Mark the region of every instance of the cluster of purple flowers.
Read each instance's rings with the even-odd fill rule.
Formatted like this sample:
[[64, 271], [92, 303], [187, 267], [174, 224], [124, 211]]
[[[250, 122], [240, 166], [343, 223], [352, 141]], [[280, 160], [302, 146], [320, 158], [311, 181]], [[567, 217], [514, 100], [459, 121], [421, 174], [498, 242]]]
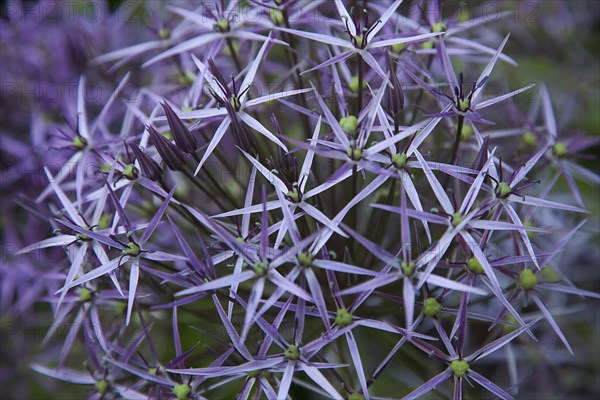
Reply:
[[[527, 353], [552, 352], [551, 360], [574, 351], [560, 316], [577, 310], [563, 299], [600, 298], [600, 294], [574, 283], [583, 281], [560, 257], [574, 240], [590, 240], [589, 213], [581, 187], [598, 189], [600, 176], [577, 161], [599, 142], [597, 137], [565, 133], [557, 122], [549, 89], [541, 82], [511, 86], [498, 70], [518, 66], [504, 50], [512, 38], [494, 31], [493, 25], [513, 14], [499, 9], [491, 19], [485, 8], [437, 1], [248, 0], [122, 4], [116, 9], [94, 2], [97, 20], [86, 22], [85, 4], [57, 3], [58, 10], [76, 8], [70, 28], [43, 25], [25, 3], [11, 2], [0, 32], [14, 41], [30, 29], [54, 43], [53, 49], [31, 43], [25, 73], [10, 65], [3, 80], [3, 98], [23, 92], [47, 98], [3, 118], [3, 240], [1, 298], [3, 321], [44, 328], [38, 354], [10, 334], [2, 334], [2, 357], [26, 357], [31, 380], [44, 376], [85, 387], [81, 392], [94, 399], [331, 398], [337, 399], [418, 398], [436, 391], [443, 397], [512, 398], [528, 388]], [[2, 384], [19, 374], [3, 364]], [[97, 43], [106, 38], [89, 59], [87, 39]], [[11, 396], [25, 396], [27, 388], [14, 388]], [[9, 133], [28, 130], [28, 140]], [[146, 35], [139, 32], [145, 21], [151, 28]], [[61, 61], [48, 62], [46, 51]]]

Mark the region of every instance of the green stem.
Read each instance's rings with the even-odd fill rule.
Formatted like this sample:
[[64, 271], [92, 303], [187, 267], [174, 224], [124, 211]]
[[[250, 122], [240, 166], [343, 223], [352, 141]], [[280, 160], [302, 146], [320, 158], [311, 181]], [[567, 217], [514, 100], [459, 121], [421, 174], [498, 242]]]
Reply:
[[358, 56], [358, 90], [357, 107], [355, 115], [358, 117], [359, 114], [362, 108], [363, 86], [363, 78], [364, 80], [363, 73], [363, 62], [362, 57]]
[[231, 38], [227, 37], [226, 39], [226, 43], [231, 54], [233, 60], [238, 72], [242, 70], [241, 64], [237, 55], [237, 53], [234, 48], [233, 45]]
[[464, 116], [459, 114], [458, 119], [457, 128], [456, 130], [455, 139], [452, 152], [452, 157], [449, 165], [453, 165], [457, 158], [458, 154], [459, 146], [461, 138], [464, 121]]
[[[296, 78], [297, 80], [298, 88], [304, 88], [304, 83], [301, 75], [299, 70], [296, 66], [300, 63], [296, 54], [292, 49], [295, 49], [295, 44], [296, 42], [294, 36], [286, 32], [285, 35], [286, 41], [290, 44], [287, 54], [292, 58], [287, 58], [289, 67], [294, 69]], [[308, 115], [303, 114], [303, 122], [306, 133], [306, 137], [309, 138], [311, 134], [310, 123]], [[283, 9], [284, 24], [287, 29], [291, 29], [289, 22], [287, 9]], [[301, 106], [308, 109], [307, 104], [305, 93], [300, 93], [300, 100]]]

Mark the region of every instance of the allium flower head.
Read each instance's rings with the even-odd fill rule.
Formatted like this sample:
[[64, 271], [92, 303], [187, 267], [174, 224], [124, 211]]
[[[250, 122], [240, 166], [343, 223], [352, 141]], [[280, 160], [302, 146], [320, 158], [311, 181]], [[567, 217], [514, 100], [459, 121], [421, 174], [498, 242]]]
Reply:
[[[3, 250], [0, 266], [0, 307], [3, 319], [0, 376], [2, 398], [178, 399], [359, 399], [597, 397], [593, 342], [598, 335], [598, 212], [593, 191], [600, 181], [593, 165], [596, 120], [584, 111], [595, 98], [588, 93], [598, 79], [590, 73], [598, 64], [584, 34], [594, 21], [574, 3], [556, 2], [535, 10], [536, 24], [523, 23], [523, 4], [511, 11], [508, 3], [491, 19], [489, 0], [478, 5], [416, 0], [356, 1], [271, 0], [184, 2], [58, 2], [56, 7], [68, 7], [74, 22], [42, 15], [48, 4], [9, 2], [0, 24], [7, 67], [2, 86], [1, 198]], [[74, 90], [52, 101], [39, 92], [59, 83]], [[102, 10], [97, 23], [90, 23], [87, 8]]]

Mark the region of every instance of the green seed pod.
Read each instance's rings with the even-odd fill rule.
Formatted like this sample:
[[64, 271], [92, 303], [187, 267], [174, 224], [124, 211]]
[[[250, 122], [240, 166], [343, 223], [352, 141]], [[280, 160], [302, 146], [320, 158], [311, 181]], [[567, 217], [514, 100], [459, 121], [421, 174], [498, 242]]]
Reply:
[[536, 276], [531, 270], [527, 269], [523, 269], [520, 274], [519, 277], [519, 284], [523, 289], [528, 290], [532, 289], [533, 288], [537, 285], [538, 281]]
[[220, 19], [213, 25], [213, 29], [216, 31], [224, 32], [228, 32], [230, 29], [230, 25], [228, 20], [224, 19]]
[[537, 139], [537, 137], [532, 132], [528, 131], [526, 132], [525, 132], [522, 138], [523, 143], [527, 146], [532, 147], [536, 146], [538, 142]]
[[123, 169], [122, 173], [127, 179], [131, 180], [135, 180], [138, 176], [138, 171], [136, 167], [132, 164], [129, 164]]
[[425, 300], [424, 305], [424, 314], [429, 317], [432, 318], [437, 316], [442, 310], [442, 306], [435, 298], [431, 297], [430, 297]]
[[517, 330], [519, 326], [519, 324], [515, 317], [511, 314], [508, 314], [505, 319], [506, 324], [502, 324], [502, 328], [503, 330], [506, 334], [511, 333]]
[[341, 308], [336, 311], [336, 315], [335, 320], [336, 324], [342, 327], [349, 325], [352, 321], [352, 315], [348, 310], [344, 308]]
[[300, 351], [296, 345], [290, 345], [284, 352], [284, 357], [289, 360], [292, 361], [298, 360], [300, 357]]
[[409, 277], [413, 275], [415, 268], [415, 263], [412, 261], [408, 261], [410, 262], [403, 261], [401, 264], [401, 268], [404, 275], [404, 276]]
[[558, 157], [562, 157], [568, 154], [568, 150], [567, 146], [563, 143], [561, 142], [557, 142], [553, 147], [553, 153]]
[[405, 49], [406, 48], [406, 44], [404, 43], [400, 43], [398, 44], [392, 45], [391, 47], [394, 53], [399, 53]]
[[467, 361], [463, 360], [452, 360], [450, 367], [451, 370], [457, 378], [463, 378], [469, 369], [469, 364]]
[[[538, 232], [532, 231], [527, 230], [526, 233], [528, 237], [529, 238], [531, 239], [535, 237], [536, 236]], [[534, 227], [534, 224], [530, 221], [523, 221], [523, 226], [528, 227]]]
[[178, 384], [174, 386], [173, 391], [173, 392], [178, 400], [183, 400], [187, 398], [189, 393], [191, 392], [191, 388], [188, 384], [182, 383], [184, 384]]
[[[91, 237], [86, 234], [82, 233], [78, 233], [74, 236], [76, 236], [77, 240], [82, 241], [91, 241], [92, 239]], [[87, 229], [89, 230], [90, 228], [88, 227]]]
[[302, 266], [306, 267], [310, 267], [312, 264], [314, 257], [311, 253], [307, 252], [303, 252], [299, 254], [298, 253], [297, 259], [298, 263]]
[[[354, 93], [358, 93], [359, 85], [359, 83], [358, 76], [353, 76], [350, 81], [349, 83], [349, 87], [352, 92]], [[364, 80], [362, 84], [363, 89], [366, 88], [366, 83]]]
[[474, 131], [471, 125], [467, 123], [465, 123], [462, 128], [461, 133], [461, 139], [464, 140], [468, 140], [473, 136], [474, 132]]
[[139, 246], [134, 242], [129, 242], [122, 251], [125, 254], [134, 257], [138, 256], [141, 252], [141, 250]]
[[297, 187], [295, 187], [287, 193], [286, 196], [288, 199], [289, 200], [295, 203], [299, 203], [301, 198], [300, 192], [299, 191]]
[[404, 153], [397, 153], [393, 155], [391, 160], [395, 167], [399, 169], [403, 169], [406, 165], [408, 156]]
[[505, 182], [499, 182], [495, 190], [497, 197], [503, 198], [510, 194], [512, 192], [512, 188]]
[[241, 105], [240, 101], [238, 97], [234, 95], [232, 95], [230, 101], [231, 106], [232, 106], [236, 111], [240, 109]]
[[79, 289], [79, 300], [82, 302], [90, 301], [93, 295], [92, 291], [86, 288], [83, 288]]
[[441, 22], [433, 23], [431, 26], [431, 32], [433, 32], [437, 33], [442, 32], [446, 30], [446, 26], [444, 22], [440, 21]]
[[284, 21], [284, 17], [282, 12], [280, 10], [272, 9], [269, 11], [271, 21], [276, 25], [283, 25]]
[[484, 272], [483, 268], [481, 264], [476, 258], [473, 257], [467, 260], [467, 266], [469, 270], [478, 274], [482, 274]]
[[351, 147], [346, 150], [347, 155], [351, 160], [356, 161], [360, 160], [362, 157], [362, 149], [357, 147]]
[[96, 381], [94, 385], [95, 388], [98, 393], [103, 395], [107, 393], [109, 386], [109, 385], [108, 381], [104, 380], [98, 380], [100, 381]]
[[462, 220], [462, 216], [460, 212], [457, 212], [452, 215], [451, 224], [454, 226], [456, 226], [460, 224]]
[[349, 115], [349, 116], [341, 118], [339, 122], [340, 125], [342, 129], [345, 133], [349, 135], [354, 133], [355, 132], [358, 125], [358, 121], [357, 117], [353, 115]]
[[365, 398], [361, 393], [357, 392], [353, 392], [348, 396], [348, 400], [365, 400]]
[[269, 264], [264, 261], [260, 261], [255, 263], [252, 267], [257, 276], [262, 277], [263, 277], [268, 273], [269, 269]]
[[169, 39], [170, 37], [170, 33], [169, 29], [165, 28], [161, 28], [158, 33], [159, 38], [163, 40]]
[[363, 48], [364, 41], [365, 39], [365, 35], [362, 33], [358, 35], [355, 35], [354, 38], [356, 43], [356, 47], [361, 48]]
[[84, 150], [87, 145], [87, 140], [78, 134], [74, 137], [72, 144], [73, 146], [76, 150]]
[[458, 106], [461, 111], [464, 111], [468, 109], [470, 105], [470, 100], [468, 99], [459, 99], [458, 102]]
[[541, 275], [544, 281], [550, 283], [560, 282], [561, 281], [561, 277], [560, 276], [553, 267], [549, 265], [545, 265], [542, 269], [541, 271]]
[[420, 47], [423, 49], [432, 49], [434, 45], [434, 42], [430, 40], [431, 41], [427, 41], [423, 43], [422, 43]]

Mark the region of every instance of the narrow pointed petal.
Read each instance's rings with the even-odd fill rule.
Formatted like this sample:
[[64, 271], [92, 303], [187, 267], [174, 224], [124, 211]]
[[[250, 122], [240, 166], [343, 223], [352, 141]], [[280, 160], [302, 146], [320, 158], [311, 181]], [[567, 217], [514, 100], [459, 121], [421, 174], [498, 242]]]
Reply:
[[189, 288], [176, 293], [175, 294], [176, 297], [185, 296], [197, 293], [228, 287], [235, 283], [243, 282], [250, 279], [254, 277], [255, 275], [254, 271], [245, 271], [235, 275], [229, 275], [222, 277], [216, 279], [202, 284], [201, 285]]
[[350, 49], [354, 49], [354, 45], [350, 41], [341, 39], [331, 35], [327, 35], [310, 32], [299, 30], [294, 29], [290, 29], [278, 27], [277, 29], [288, 33], [319, 42], [336, 46], [338, 46]]
[[[390, 18], [396, 11], [396, 10], [402, 2], [404, 0], [395, 0], [383, 13], [379, 19], [377, 25], [373, 27], [370, 33], [371, 39], [382, 29]], [[339, 6], [338, 9], [339, 11]]]
[[390, 39], [382, 40], [370, 43], [368, 47], [373, 49], [378, 48], [399, 44], [408, 43], [425, 40], [433, 37], [440, 36], [444, 32], [436, 32], [432, 33], [428, 33], [405, 37], [399, 38]]
[[133, 309], [133, 304], [136, 294], [139, 277], [139, 260], [135, 259], [132, 263], [130, 269], [129, 283], [128, 300], [126, 322], [126, 326], [128, 326], [130, 321], [132, 309]]
[[302, 364], [301, 367], [304, 372], [321, 388], [333, 399], [342, 400], [343, 398], [336, 390], [327, 378], [315, 367], [304, 364]]
[[534, 301], [554, 331], [560, 339], [564, 344], [571, 355], [575, 355], [572, 349], [565, 336], [552, 315], [546, 306], [536, 293], [531, 296]]
[[277, 395], [277, 399], [284, 399], [288, 398], [288, 395], [292, 380], [295, 366], [295, 362], [289, 360], [285, 368], [284, 373], [279, 384], [279, 389]]
[[512, 396], [502, 389], [496, 385], [488, 379], [473, 371], [474, 370], [469, 370], [467, 375], [480, 385], [493, 394], [503, 400], [515, 400]]
[[212, 153], [216, 147], [220, 142], [227, 130], [230, 125], [231, 120], [227, 116], [221, 123], [215, 132], [205, 152], [194, 173], [194, 176], [196, 176], [208, 158]]
[[447, 369], [442, 372], [423, 384], [403, 398], [403, 400], [409, 400], [418, 399], [430, 391], [433, 390], [452, 376], [452, 373], [448, 367]]
[[140, 245], [143, 246], [154, 232], [163, 216], [165, 212], [176, 189], [176, 185], [174, 185], [167, 197], [163, 202], [158, 210], [153, 217], [144, 231], [140, 239]]
[[454, 209], [451, 202], [442, 186], [424, 159], [419, 151], [415, 148], [414, 152], [422, 168], [426, 178], [430, 184], [433, 191], [440, 204], [446, 213], [450, 215], [454, 214]]
[[[518, 231], [524, 243], [529, 255], [531, 256], [533, 262], [539, 270], [541, 268], [537, 260], [537, 257], [533, 248], [533, 246], [526, 231], [524, 229]], [[524, 226], [520, 218], [517, 213], [511, 205], [506, 203], [503, 203], [504, 208], [507, 212], [510, 218], [515, 224], [519, 226]]]
[[[508, 34], [503, 41], [494, 55], [477, 80], [478, 83], [482, 81], [482, 80], [490, 75], [494, 67], [497, 60], [510, 36], [510, 34]], [[472, 102], [476, 103], [477, 100], [480, 95], [485, 87], [485, 85], [482, 85], [477, 88], [473, 94], [472, 98]]]
[[286, 152], [288, 151], [287, 147], [272, 133], [257, 120], [248, 114], [242, 111], [239, 111], [238, 114], [241, 120], [245, 123], [250, 127], [254, 129], [279, 146]]
[[525, 325], [520, 327], [516, 330], [501, 337], [486, 345], [472, 354], [465, 358], [468, 362], [473, 362], [483, 358], [495, 352], [501, 348], [505, 346], [530, 328], [542, 319], [538, 318]]
[[448, 279], [438, 275], [432, 274], [427, 278], [427, 283], [437, 286], [446, 288], [452, 290], [471, 293], [481, 295], [487, 295], [488, 293], [483, 290], [469, 285], [463, 284], [454, 280]]

